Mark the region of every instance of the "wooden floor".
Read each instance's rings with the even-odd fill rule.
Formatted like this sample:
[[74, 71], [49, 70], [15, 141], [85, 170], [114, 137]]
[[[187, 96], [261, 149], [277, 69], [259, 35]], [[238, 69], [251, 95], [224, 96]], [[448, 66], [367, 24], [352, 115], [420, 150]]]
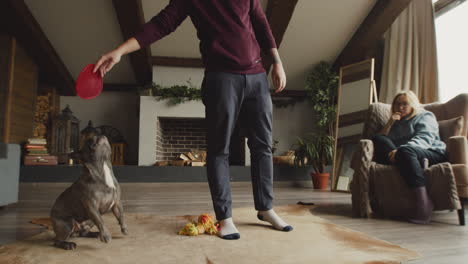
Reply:
[[[424, 258], [408, 263], [468, 263], [468, 226], [459, 226], [456, 212], [439, 212], [434, 215], [434, 220], [430, 225], [422, 226], [396, 221], [377, 219], [357, 219], [351, 217], [351, 203], [349, 194], [324, 191], [315, 191], [309, 187], [294, 186], [290, 183], [283, 183], [275, 185], [275, 205], [295, 204], [299, 201], [313, 202], [319, 205], [314, 212], [318, 215], [332, 222], [408, 248], [423, 254]], [[206, 183], [122, 183], [122, 188], [125, 211], [129, 212], [150, 213], [165, 215], [196, 214], [212, 211], [208, 187]], [[69, 184], [65, 183], [21, 183], [20, 188], [20, 203], [0, 209], [0, 245], [13, 242], [37, 233], [41, 232], [41, 228], [27, 223], [33, 218], [47, 217], [50, 209], [55, 199]], [[250, 183], [237, 182], [232, 184], [233, 194], [233, 207], [239, 207], [254, 206]]]

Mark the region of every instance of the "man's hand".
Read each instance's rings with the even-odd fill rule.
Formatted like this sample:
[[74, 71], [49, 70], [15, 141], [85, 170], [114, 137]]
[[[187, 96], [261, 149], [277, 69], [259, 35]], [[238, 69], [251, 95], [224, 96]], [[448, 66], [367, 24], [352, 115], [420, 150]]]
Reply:
[[286, 84], [286, 76], [282, 63], [274, 63], [273, 65], [272, 74], [272, 78], [273, 84], [275, 88], [275, 92], [273, 93], [278, 93], [282, 91], [285, 88]]
[[274, 48], [270, 49], [270, 54], [273, 61], [272, 67], [272, 79], [275, 90], [275, 94], [280, 92], [285, 88], [286, 84], [286, 76], [279, 54], [277, 48]]
[[98, 71], [103, 78], [105, 74], [112, 69], [113, 66], [119, 62], [122, 56], [140, 49], [141, 48], [137, 40], [132, 37], [122, 44], [117, 48], [105, 54], [97, 61], [93, 70], [93, 74]]
[[95, 65], [93, 72], [94, 73], [98, 70], [102, 78], [105, 74], [112, 69], [112, 67], [120, 61], [122, 54], [116, 49], [100, 57], [100, 58]]
[[388, 158], [391, 163], [395, 163], [396, 159], [395, 161], [395, 157], [397, 150], [397, 149], [394, 150], [388, 153]]

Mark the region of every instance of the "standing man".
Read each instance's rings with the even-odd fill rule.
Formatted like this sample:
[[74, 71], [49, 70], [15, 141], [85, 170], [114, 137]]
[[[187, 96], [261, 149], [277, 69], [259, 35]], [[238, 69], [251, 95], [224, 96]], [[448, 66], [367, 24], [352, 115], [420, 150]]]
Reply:
[[286, 84], [286, 77], [269, 24], [260, 5], [260, 0], [170, 0], [169, 4], [157, 15], [144, 25], [143, 30], [112, 51], [102, 56], [96, 64], [94, 72], [99, 71], [102, 77], [120, 60], [121, 56], [145, 47], [171, 33], [189, 16], [195, 26], [200, 43], [200, 48], [205, 68], [205, 74], [202, 86], [202, 98], [205, 108], [208, 127], [207, 140], [207, 175], [215, 213], [221, 228], [218, 236], [224, 239], [239, 239], [240, 235], [232, 220], [230, 180], [229, 171], [229, 143], [236, 122], [242, 110], [247, 122], [248, 136], [248, 145], [251, 152], [251, 171], [255, 208], [259, 219], [271, 223], [275, 229], [290, 232], [293, 228], [282, 220], [272, 208], [273, 171], [271, 147], [272, 143], [272, 105], [266, 73], [263, 67], [260, 53], [261, 49], [272, 57], [273, 61], [272, 77], [276, 92], [281, 92]]

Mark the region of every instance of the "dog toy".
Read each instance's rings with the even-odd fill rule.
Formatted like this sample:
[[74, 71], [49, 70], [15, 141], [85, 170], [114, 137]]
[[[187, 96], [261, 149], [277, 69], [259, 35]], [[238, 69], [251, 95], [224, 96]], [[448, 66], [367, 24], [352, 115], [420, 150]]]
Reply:
[[199, 232], [196, 225], [193, 223], [187, 223], [182, 230], [180, 230], [178, 234], [180, 235], [195, 236], [199, 234]]
[[185, 225], [178, 233], [180, 235], [194, 236], [206, 233], [210, 235], [216, 235], [218, 232], [218, 227], [214, 222], [212, 217], [208, 214], [203, 214], [198, 217], [197, 222], [193, 221], [190, 222]]

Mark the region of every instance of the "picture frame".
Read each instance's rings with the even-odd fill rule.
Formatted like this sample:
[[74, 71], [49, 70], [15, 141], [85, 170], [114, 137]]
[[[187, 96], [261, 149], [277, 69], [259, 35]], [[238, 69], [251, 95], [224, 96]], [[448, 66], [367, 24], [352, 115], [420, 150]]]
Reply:
[[350, 179], [348, 177], [344, 176], [338, 176], [337, 184], [336, 189], [338, 191], [349, 191], [349, 187]]
[[336, 171], [336, 186], [334, 186], [335, 191], [339, 191], [350, 192], [350, 184], [353, 177], [354, 171], [351, 167], [351, 164], [354, 153], [358, 148], [359, 140], [356, 140], [357, 136], [353, 138], [349, 138], [340, 143], [338, 149], [338, 165]]

